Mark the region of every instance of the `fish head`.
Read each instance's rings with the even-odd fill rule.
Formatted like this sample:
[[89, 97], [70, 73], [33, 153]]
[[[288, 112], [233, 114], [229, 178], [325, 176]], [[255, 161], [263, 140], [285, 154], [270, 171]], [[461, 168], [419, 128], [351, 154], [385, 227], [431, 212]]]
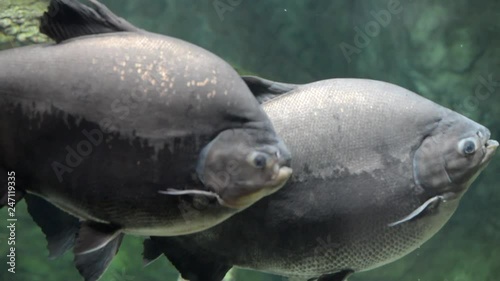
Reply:
[[248, 207], [262, 198], [275, 192], [283, 187], [292, 174], [291, 163], [291, 154], [281, 139], [271, 132], [272, 137], [265, 137], [266, 133], [262, 134], [246, 129], [230, 129], [222, 132], [201, 151], [197, 168], [197, 174], [202, 183], [213, 192], [219, 196], [221, 204], [229, 208], [242, 209]]
[[433, 196], [443, 194], [453, 195], [452, 198], [460, 198], [485, 167], [489, 164], [499, 144], [497, 141], [490, 139], [490, 131], [485, 127], [453, 111], [449, 111], [441, 120], [428, 136], [425, 137], [422, 143], [415, 153], [414, 158], [414, 177], [416, 184], [422, 187], [425, 191]]

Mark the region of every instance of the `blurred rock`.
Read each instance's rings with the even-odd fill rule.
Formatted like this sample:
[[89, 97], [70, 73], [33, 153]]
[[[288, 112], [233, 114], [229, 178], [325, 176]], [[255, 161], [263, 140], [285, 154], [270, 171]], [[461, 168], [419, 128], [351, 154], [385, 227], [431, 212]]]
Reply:
[[39, 18], [47, 8], [48, 0], [0, 0], [0, 49], [8, 48], [36, 43], [40, 43], [50, 41], [47, 37], [39, 33]]

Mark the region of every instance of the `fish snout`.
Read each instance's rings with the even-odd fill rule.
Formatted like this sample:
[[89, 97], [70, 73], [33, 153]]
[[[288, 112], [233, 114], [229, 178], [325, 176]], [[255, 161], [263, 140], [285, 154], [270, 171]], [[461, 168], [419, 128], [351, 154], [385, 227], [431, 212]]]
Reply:
[[278, 165], [281, 167], [285, 166], [287, 167], [291, 167], [292, 156], [291, 153], [285, 144], [281, 139], [278, 143], [277, 148], [276, 156]]
[[485, 143], [490, 139], [491, 135], [491, 134], [490, 130], [485, 127], [480, 126], [482, 127], [477, 131], [477, 135], [481, 141], [481, 142]]
[[495, 140], [488, 140], [485, 145], [488, 150], [496, 150], [498, 148], [499, 144], [499, 142]]
[[278, 140], [280, 141], [271, 149], [266, 151], [270, 154], [272, 160], [268, 162], [267, 168], [270, 172], [270, 177], [264, 185], [260, 186], [260, 190], [257, 191], [246, 199], [251, 198], [251, 200], [256, 200], [269, 195], [279, 190], [284, 186], [291, 176], [293, 171], [291, 167], [292, 156], [290, 152], [282, 140]]
[[273, 175], [271, 180], [262, 185], [257, 188], [252, 188], [248, 189], [244, 188], [240, 190], [237, 188], [230, 190], [229, 194], [223, 197], [221, 201], [223, 205], [230, 208], [242, 210], [246, 208], [255, 203], [264, 197], [269, 196], [283, 187], [289, 179], [292, 173], [292, 169], [285, 166], [279, 167], [276, 162], [273, 167]]
[[481, 164], [485, 164], [489, 162], [492, 158], [494, 155], [496, 151], [499, 146], [499, 141], [489, 139], [485, 141], [485, 154], [483, 159], [481, 162]]
[[252, 177], [245, 177], [234, 180], [232, 188], [227, 188], [220, 193], [222, 200], [222, 204], [227, 207], [241, 210], [246, 208], [255, 203], [264, 197], [269, 196], [283, 187], [292, 175], [291, 160], [292, 156], [285, 144], [280, 140], [272, 145], [268, 145], [261, 147], [254, 147], [253, 152], [249, 154], [248, 163], [251, 163], [257, 159], [253, 155], [258, 155], [263, 161], [259, 161], [261, 165], [250, 164], [252, 174], [256, 173], [260, 176]]
[[272, 181], [280, 183], [282, 182], [286, 182], [291, 175], [292, 171], [291, 166], [292, 156], [290, 152], [282, 140], [281, 139], [278, 143], [276, 152], [274, 153], [273, 170]]
[[483, 143], [487, 153], [487, 155], [493, 152], [495, 152], [499, 145], [499, 142], [495, 140], [490, 139], [491, 135], [491, 134], [490, 130], [484, 127], [480, 129], [479, 129], [477, 133], [477, 135], [482, 143]]

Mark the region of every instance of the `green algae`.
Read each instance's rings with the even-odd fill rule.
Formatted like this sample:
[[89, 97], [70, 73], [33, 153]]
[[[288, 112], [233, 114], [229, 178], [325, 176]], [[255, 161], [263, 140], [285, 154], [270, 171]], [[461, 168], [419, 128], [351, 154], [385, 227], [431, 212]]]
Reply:
[[42, 43], [50, 41], [47, 37], [39, 32], [39, 18], [47, 8], [48, 0], [2, 0], [0, 6], [0, 49], [3, 49], [37, 43]]

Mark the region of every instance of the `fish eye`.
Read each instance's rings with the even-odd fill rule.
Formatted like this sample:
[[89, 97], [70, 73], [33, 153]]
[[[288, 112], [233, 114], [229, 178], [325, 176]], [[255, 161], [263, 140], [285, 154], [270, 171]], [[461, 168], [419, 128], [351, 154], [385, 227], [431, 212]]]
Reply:
[[463, 152], [465, 155], [469, 155], [474, 153], [476, 150], [476, 146], [475, 142], [471, 140], [468, 140], [463, 143]]
[[253, 161], [254, 166], [257, 168], [263, 168], [265, 167], [267, 163], [267, 159], [264, 155], [260, 154], [259, 154], [257, 155], [256, 155]]
[[250, 154], [249, 155], [247, 159], [248, 163], [254, 167], [257, 168], [261, 169], [267, 166], [268, 158], [269, 157], [265, 154], [261, 152], [257, 152], [255, 151]]

